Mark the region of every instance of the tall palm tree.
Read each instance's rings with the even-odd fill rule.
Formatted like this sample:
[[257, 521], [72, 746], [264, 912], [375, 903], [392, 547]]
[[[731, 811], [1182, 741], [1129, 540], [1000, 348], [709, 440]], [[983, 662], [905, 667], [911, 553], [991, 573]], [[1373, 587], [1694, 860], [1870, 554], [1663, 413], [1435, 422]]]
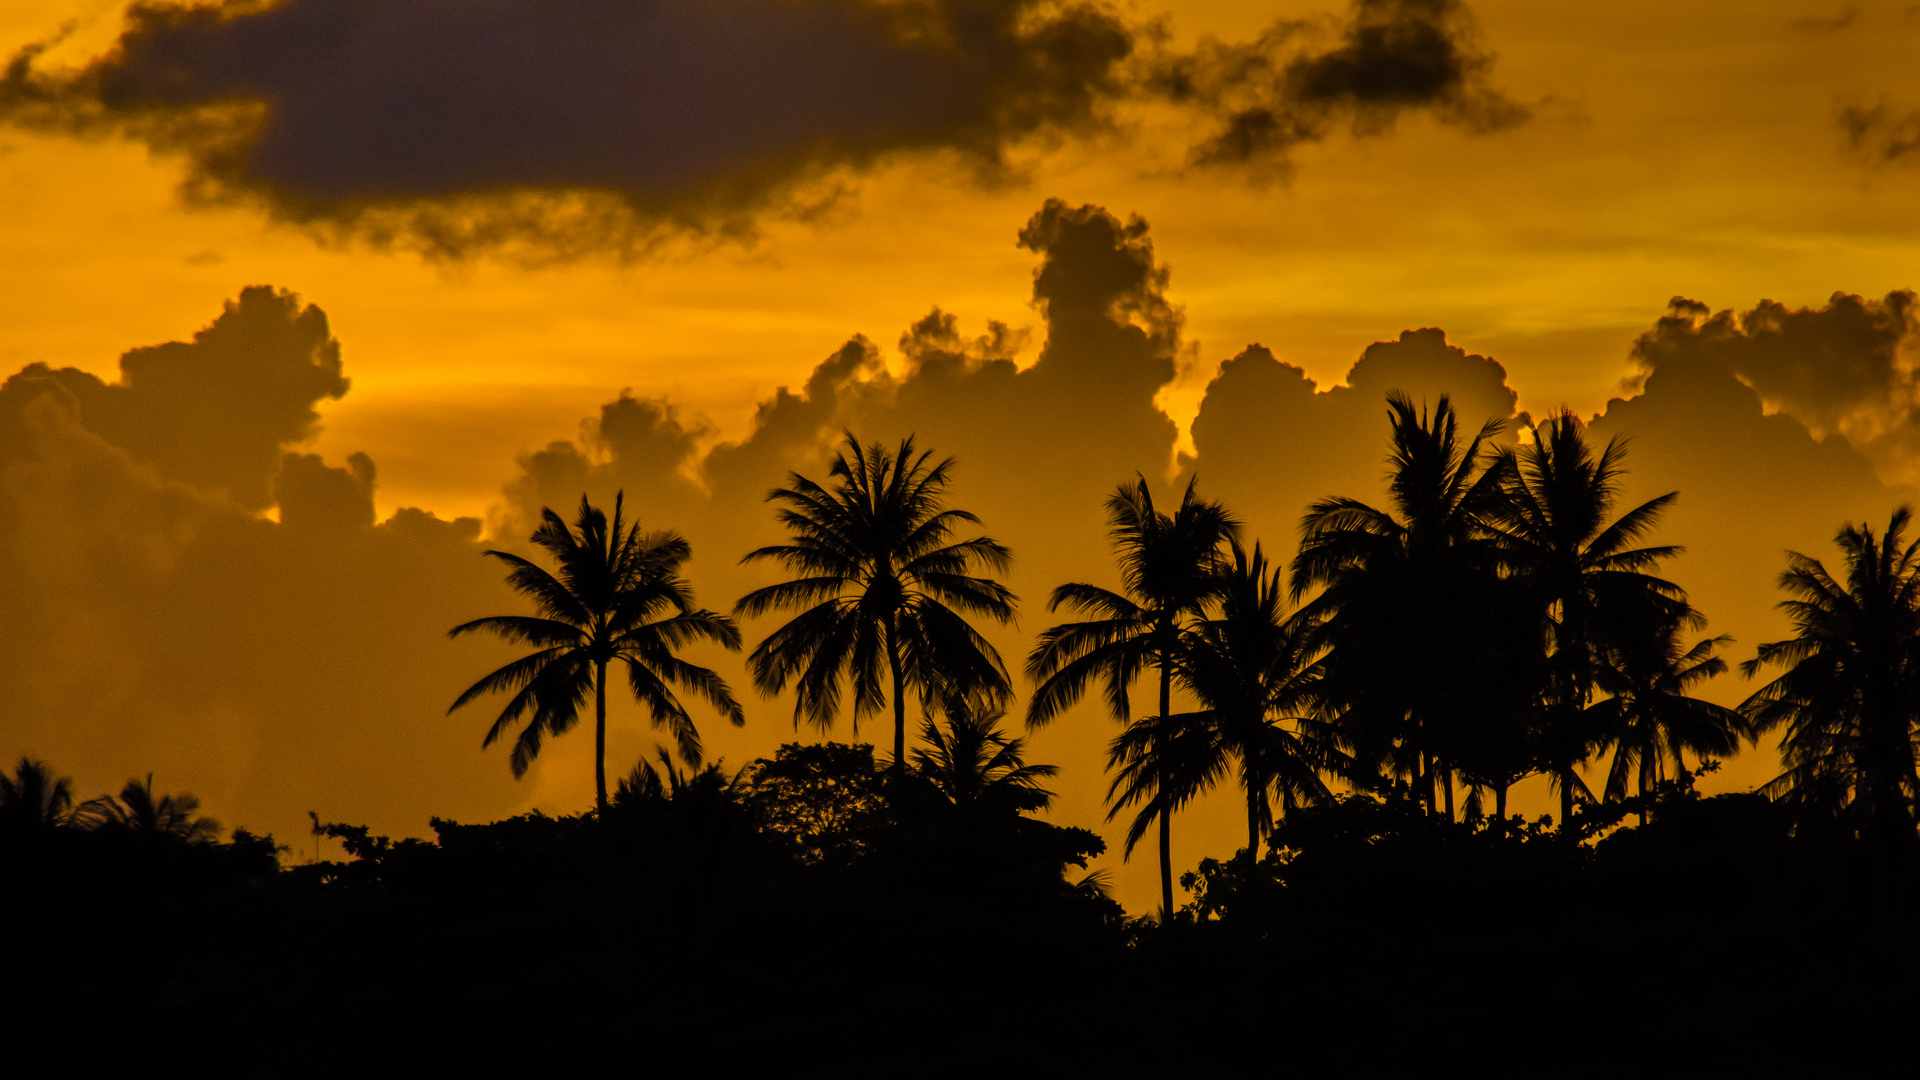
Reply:
[[1791, 597], [1780, 604], [1797, 631], [1790, 639], [1763, 644], [1741, 670], [1750, 677], [1766, 666], [1779, 665], [1787, 669], [1741, 704], [1759, 733], [1785, 724], [1782, 748], [1786, 770], [1764, 790], [1795, 803], [1810, 816], [1830, 816], [1878, 846], [1904, 846], [1915, 838], [1914, 801], [1920, 794], [1914, 739], [1920, 718], [1920, 541], [1902, 547], [1911, 512], [1905, 505], [1894, 512], [1885, 531], [1877, 537], [1869, 525], [1843, 527], [1836, 538], [1846, 562], [1844, 581], [1835, 579], [1818, 560], [1791, 551], [1779, 584]]
[[1040, 783], [1057, 775], [1057, 766], [1026, 763], [1022, 755], [1024, 739], [1007, 737], [998, 729], [1004, 710], [960, 709], [949, 714], [944, 732], [929, 716], [921, 729], [925, 748], [914, 751], [914, 772], [931, 782], [948, 804], [957, 808], [999, 812], [1022, 813], [1046, 809], [1054, 798]]
[[[1733, 640], [1726, 635], [1702, 640], [1683, 649], [1679, 622], [1669, 620], [1637, 639], [1620, 643], [1612, 650], [1616, 658], [1597, 674], [1597, 682], [1611, 696], [1590, 706], [1587, 711], [1602, 734], [1597, 748], [1614, 752], [1603, 795], [1611, 801], [1626, 798], [1631, 777], [1637, 774], [1638, 794], [1644, 799], [1649, 787], [1665, 778], [1665, 761], [1671, 757], [1677, 781], [1689, 776], [1684, 752], [1691, 751], [1700, 757], [1724, 757], [1737, 751], [1739, 739], [1750, 731], [1748, 720], [1737, 711], [1693, 696], [1694, 687], [1728, 670], [1724, 658], [1714, 654]], [[1644, 802], [1639, 817], [1646, 822]]]
[[1107, 767], [1114, 775], [1108, 794], [1110, 822], [1131, 807], [1139, 806], [1129, 825], [1123, 848], [1123, 858], [1127, 858], [1152, 825], [1158, 823], [1161, 854], [1162, 925], [1170, 923], [1173, 912], [1171, 886], [1170, 817], [1194, 799], [1212, 789], [1229, 772], [1232, 758], [1219, 725], [1198, 721], [1192, 714], [1164, 714], [1140, 717], [1126, 727], [1110, 744]]
[[[1058, 585], [1049, 600], [1049, 612], [1065, 608], [1094, 618], [1057, 625], [1044, 632], [1028, 660], [1027, 673], [1040, 683], [1029, 704], [1027, 726], [1041, 727], [1080, 699], [1091, 681], [1103, 680], [1107, 705], [1116, 719], [1145, 725], [1131, 716], [1129, 687], [1151, 665], [1159, 674], [1159, 712], [1140, 737], [1141, 747], [1164, 745], [1171, 737], [1171, 693], [1181, 639], [1221, 590], [1222, 548], [1237, 535], [1238, 523], [1220, 503], [1200, 499], [1191, 480], [1172, 516], [1157, 511], [1144, 476], [1135, 483], [1121, 485], [1108, 500], [1109, 534], [1118, 552], [1123, 593], [1080, 582]], [[1170, 816], [1186, 800], [1171, 776], [1145, 779], [1129, 788], [1145, 799], [1149, 787], [1166, 789], [1148, 803], [1159, 822], [1163, 918], [1173, 913]]]
[[[798, 577], [750, 592], [735, 605], [735, 613], [754, 617], [774, 609], [805, 609], [754, 648], [748, 660], [757, 688], [770, 697], [796, 684], [795, 720], [829, 730], [840, 708], [843, 682], [853, 684], [853, 725], [892, 702], [894, 717], [894, 772], [902, 775], [906, 766], [906, 718], [908, 689], [917, 690], [923, 704], [969, 699], [1000, 705], [1011, 697], [1010, 680], [997, 650], [968, 623], [968, 616], [985, 616], [1004, 625], [1013, 619], [1016, 596], [981, 570], [1006, 571], [1011, 552], [989, 537], [954, 540], [956, 526], [980, 523], [975, 514], [944, 506], [954, 459], [930, 463], [931, 451], [917, 452], [910, 436], [892, 453], [877, 444], [864, 448], [849, 431], [830, 471], [831, 489], [795, 473], [767, 499], [784, 503], [777, 517], [792, 535], [791, 542], [756, 549], [741, 561], [774, 560]], [[883, 675], [891, 677], [891, 695], [882, 687]]]
[[0, 822], [28, 828], [54, 827], [66, 824], [73, 814], [72, 779], [56, 776], [45, 762], [22, 756], [11, 778], [0, 772]]
[[74, 822], [81, 827], [91, 829], [119, 829], [146, 835], [166, 836], [193, 844], [214, 843], [222, 827], [216, 820], [198, 815], [200, 801], [191, 794], [155, 795], [152, 776], [150, 772], [145, 780], [129, 779], [117, 796], [104, 796], [90, 800], [74, 811]]
[[1269, 566], [1258, 544], [1250, 555], [1237, 541], [1232, 544], [1232, 565], [1222, 574], [1219, 617], [1205, 621], [1187, 636], [1179, 653], [1177, 679], [1204, 707], [1185, 716], [1185, 723], [1213, 728], [1215, 750], [1239, 761], [1239, 777], [1247, 807], [1248, 852], [1257, 861], [1262, 838], [1272, 830], [1272, 797], [1277, 796], [1285, 808], [1318, 803], [1331, 796], [1321, 774], [1339, 766], [1340, 757], [1331, 728], [1318, 716], [1320, 635], [1310, 617], [1285, 614], [1283, 569]]
[[596, 809], [604, 813], [608, 804], [605, 774], [606, 672], [616, 659], [625, 665], [630, 691], [648, 709], [654, 726], [668, 728], [689, 767], [701, 763], [701, 741], [695, 724], [671, 688], [675, 685], [702, 695], [737, 727], [745, 720], [725, 681], [712, 670], [683, 661], [674, 652], [686, 644], [707, 639], [737, 652], [741, 646], [740, 632], [729, 617], [694, 607], [694, 593], [679, 571], [690, 555], [688, 542], [673, 532], [643, 532], [623, 519], [623, 495], [617, 495], [612, 522], [583, 495], [574, 529], [548, 508], [531, 540], [555, 559], [557, 574], [519, 556], [494, 549], [484, 553], [511, 566], [507, 582], [534, 601], [538, 614], [485, 617], [452, 628], [449, 637], [484, 629], [510, 642], [533, 645], [536, 651], [481, 678], [455, 700], [448, 713], [487, 693], [514, 692], [482, 741], [485, 748], [501, 737], [524, 715], [529, 718], [516, 739], [510, 762], [515, 777], [522, 777], [547, 738], [571, 730], [589, 696], [594, 700]]
[[1500, 502], [1505, 467], [1498, 458], [1483, 460], [1482, 449], [1503, 427], [1493, 419], [1463, 443], [1449, 397], [1442, 395], [1430, 413], [1397, 391], [1387, 396], [1392, 449], [1388, 460], [1389, 509], [1379, 509], [1351, 498], [1331, 497], [1313, 504], [1302, 522], [1302, 543], [1292, 568], [1291, 593], [1296, 601], [1317, 586], [1322, 590], [1303, 609], [1321, 625], [1331, 648], [1325, 662], [1328, 697], [1357, 766], [1410, 777], [1415, 794], [1433, 811], [1435, 778], [1451, 771], [1435, 751], [1444, 727], [1473, 706], [1462, 676], [1473, 670], [1481, 631], [1489, 621], [1484, 602], [1498, 562], [1484, 522]]
[[1625, 440], [1615, 436], [1596, 457], [1585, 441], [1583, 423], [1569, 411], [1561, 411], [1536, 428], [1532, 443], [1504, 452], [1503, 499], [1490, 504], [1488, 514], [1508, 570], [1524, 578], [1545, 612], [1545, 632], [1549, 649], [1543, 746], [1561, 797], [1561, 821], [1570, 821], [1578, 779], [1575, 769], [1590, 753], [1592, 734], [1584, 716], [1606, 651], [1644, 638], [1649, 624], [1698, 626], [1704, 622], [1687, 604], [1681, 588], [1651, 574], [1660, 562], [1684, 550], [1674, 545], [1636, 546], [1679, 496], [1675, 491], [1650, 499], [1609, 522], [1624, 473]]

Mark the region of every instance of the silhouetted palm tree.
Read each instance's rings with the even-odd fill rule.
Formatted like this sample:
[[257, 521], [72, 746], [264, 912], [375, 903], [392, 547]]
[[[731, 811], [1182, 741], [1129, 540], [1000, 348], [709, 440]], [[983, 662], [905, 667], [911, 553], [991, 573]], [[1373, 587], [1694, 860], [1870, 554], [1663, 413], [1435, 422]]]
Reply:
[[[1750, 724], [1738, 711], [1692, 696], [1693, 688], [1727, 670], [1727, 663], [1714, 652], [1733, 641], [1727, 636], [1704, 639], [1683, 650], [1677, 624], [1668, 620], [1664, 626], [1613, 647], [1614, 660], [1597, 674], [1597, 681], [1611, 696], [1590, 706], [1587, 711], [1601, 735], [1597, 748], [1614, 750], [1603, 797], [1615, 801], [1627, 797], [1630, 775], [1637, 775], [1637, 794], [1644, 798], [1649, 788], [1665, 778], [1665, 761], [1671, 757], [1676, 781], [1689, 776], [1684, 754], [1688, 750], [1701, 757], [1723, 757], [1736, 752], [1740, 737], [1748, 733]], [[1639, 818], [1644, 825], [1647, 813], [1643, 803]]]
[[1218, 726], [1198, 720], [1193, 714], [1171, 714], [1139, 717], [1110, 743], [1107, 766], [1114, 776], [1107, 795], [1110, 807], [1106, 820], [1112, 821], [1128, 808], [1139, 807], [1129, 824], [1122, 855], [1126, 859], [1151, 825], [1158, 822], [1161, 853], [1163, 925], [1172, 919], [1170, 832], [1168, 825], [1172, 814], [1211, 789], [1228, 774], [1233, 757]]
[[154, 795], [152, 773], [145, 780], [129, 779], [117, 797], [103, 796], [84, 803], [74, 811], [74, 823], [88, 829], [121, 829], [140, 834], [166, 836], [190, 843], [210, 843], [216, 840], [222, 826], [214, 819], [198, 816], [199, 800], [190, 794]]
[[1292, 567], [1291, 590], [1296, 601], [1316, 586], [1322, 591], [1303, 609], [1321, 625], [1332, 648], [1325, 662], [1328, 691], [1345, 742], [1363, 768], [1389, 764], [1396, 775], [1410, 776], [1415, 791], [1430, 810], [1434, 808], [1433, 780], [1448, 769], [1432, 752], [1437, 730], [1473, 706], [1462, 680], [1472, 673], [1490, 616], [1484, 601], [1499, 564], [1484, 521], [1499, 505], [1505, 468], [1497, 458], [1483, 469], [1482, 448], [1503, 426], [1491, 419], [1463, 446], [1449, 397], [1442, 395], [1430, 415], [1398, 391], [1388, 396], [1391, 448], [1388, 476], [1391, 510], [1382, 510], [1350, 498], [1332, 497], [1313, 504], [1302, 522], [1302, 545]]
[[[958, 524], [980, 524], [973, 513], [944, 507], [953, 458], [930, 464], [931, 452], [917, 452], [910, 436], [891, 454], [877, 444], [864, 449], [850, 432], [828, 475], [837, 481], [830, 490], [796, 473], [767, 499], [784, 503], [777, 517], [792, 535], [792, 542], [755, 549], [741, 561], [774, 560], [799, 577], [753, 591], [739, 601], [734, 611], [754, 617], [774, 609], [805, 608], [759, 644], [748, 657], [757, 688], [771, 696], [795, 682], [795, 727], [804, 719], [826, 731], [839, 711], [843, 681], [854, 687], [853, 724], [892, 701], [894, 716], [894, 771], [906, 768], [906, 698], [909, 687], [918, 690], [923, 705], [972, 698], [999, 705], [1011, 696], [1010, 681], [997, 650], [968, 623], [967, 616], [987, 616], [1004, 625], [1012, 619], [1016, 597], [1001, 584], [976, 572], [979, 567], [1003, 572], [1011, 562], [1009, 550], [990, 538], [952, 539]], [[882, 686], [883, 672], [891, 676], [891, 695]]]
[[73, 813], [72, 780], [65, 777], [56, 777], [47, 763], [22, 756], [12, 778], [0, 773], [0, 823], [27, 828], [50, 828], [67, 824]]
[[1179, 655], [1177, 678], [1204, 706], [1182, 722], [1214, 728], [1216, 750], [1236, 760], [1247, 808], [1248, 852], [1257, 861], [1261, 840], [1273, 827], [1271, 798], [1277, 796], [1285, 808], [1317, 803], [1331, 797], [1321, 773], [1340, 766], [1333, 731], [1316, 713], [1321, 678], [1316, 661], [1322, 649], [1316, 625], [1304, 615], [1286, 616], [1281, 568], [1270, 568], [1258, 544], [1250, 555], [1237, 541], [1232, 544], [1233, 564], [1221, 576], [1219, 617], [1205, 621], [1184, 639]]
[[[1124, 753], [1117, 746], [1109, 760], [1149, 761], [1151, 748], [1168, 744], [1171, 737], [1171, 691], [1181, 637], [1221, 589], [1222, 547], [1236, 535], [1238, 524], [1219, 503], [1200, 499], [1190, 481], [1173, 516], [1156, 511], [1148, 485], [1142, 476], [1135, 484], [1120, 486], [1108, 501], [1109, 533], [1118, 551], [1124, 594], [1082, 582], [1057, 586], [1049, 600], [1049, 612], [1063, 607], [1095, 618], [1056, 626], [1044, 632], [1028, 660], [1027, 674], [1039, 682], [1026, 714], [1028, 727], [1041, 727], [1078, 700], [1092, 680], [1104, 680], [1106, 701], [1115, 718], [1141, 725], [1147, 721], [1132, 719], [1128, 692], [1133, 682], [1151, 664], [1159, 673], [1159, 713]], [[1159, 814], [1163, 917], [1173, 915], [1170, 816], [1188, 797], [1177, 778], [1140, 777], [1124, 784], [1117, 780], [1115, 790], [1137, 791], [1135, 801], [1166, 788], [1148, 800], [1150, 812]]]
[[1532, 443], [1506, 451], [1507, 466], [1501, 470], [1504, 499], [1490, 504], [1484, 516], [1495, 528], [1507, 569], [1523, 577], [1545, 610], [1549, 651], [1542, 745], [1561, 796], [1561, 821], [1570, 821], [1578, 778], [1574, 768], [1590, 754], [1593, 732], [1584, 716], [1606, 651], [1644, 639], [1651, 625], [1697, 626], [1704, 622], [1687, 604], [1681, 588], [1648, 572], [1683, 549], [1676, 546], [1635, 546], [1679, 495], [1674, 491], [1650, 500], [1608, 522], [1624, 472], [1625, 441], [1615, 436], [1596, 458], [1584, 439], [1584, 425], [1569, 411], [1562, 411], [1535, 429]]
[[1834, 579], [1819, 561], [1791, 551], [1779, 585], [1792, 597], [1780, 604], [1797, 631], [1791, 639], [1763, 644], [1741, 670], [1750, 677], [1766, 666], [1779, 665], [1787, 669], [1740, 706], [1760, 733], [1786, 724], [1782, 747], [1787, 770], [1763, 790], [1794, 803], [1811, 816], [1831, 816], [1877, 845], [1903, 846], [1914, 839], [1914, 799], [1920, 795], [1920, 776], [1916, 775], [1915, 727], [1920, 714], [1920, 541], [1902, 548], [1911, 510], [1903, 506], [1894, 512], [1884, 533], [1876, 537], [1869, 525], [1844, 527], [1836, 538], [1846, 561], [1845, 582]]
[[534, 601], [538, 616], [490, 616], [454, 627], [449, 636], [485, 629], [510, 642], [533, 645], [538, 650], [483, 677], [455, 700], [449, 713], [480, 696], [497, 691], [514, 692], [483, 741], [484, 748], [502, 736], [522, 715], [529, 717], [515, 742], [510, 764], [516, 777], [522, 776], [548, 736], [569, 731], [590, 694], [596, 707], [595, 772], [597, 810], [605, 811], [606, 667], [616, 659], [626, 666], [630, 691], [647, 707], [654, 725], [669, 728], [686, 763], [699, 765], [702, 747], [696, 726], [669, 684], [700, 693], [738, 727], [745, 719], [724, 680], [712, 670], [679, 660], [674, 651], [690, 642], [709, 640], [738, 651], [741, 635], [729, 617], [695, 607], [692, 589], [679, 573], [691, 550], [686, 540], [671, 532], [643, 533], [623, 520], [623, 496], [617, 496], [612, 522], [583, 495], [574, 532], [549, 508], [531, 540], [554, 556], [558, 575], [514, 554], [490, 549], [485, 554], [509, 564], [508, 583]]
[[961, 709], [949, 714], [944, 732], [929, 716], [921, 729], [925, 748], [914, 751], [914, 772], [931, 783], [952, 807], [990, 812], [1024, 813], [1046, 809], [1054, 796], [1039, 783], [1058, 774], [1056, 765], [1028, 765], [1023, 758], [1024, 739], [1007, 737], [998, 729], [1005, 712], [1001, 710], [982, 711]]

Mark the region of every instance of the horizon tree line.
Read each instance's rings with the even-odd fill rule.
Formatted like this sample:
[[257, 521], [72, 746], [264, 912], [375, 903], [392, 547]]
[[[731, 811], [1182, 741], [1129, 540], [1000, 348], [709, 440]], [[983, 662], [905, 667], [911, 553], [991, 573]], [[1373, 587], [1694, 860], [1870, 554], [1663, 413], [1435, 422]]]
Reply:
[[[1877, 538], [1869, 525], [1841, 531], [1845, 585], [1796, 552], [1781, 580], [1797, 636], [1765, 645], [1741, 670], [1788, 669], [1734, 710], [1692, 695], [1700, 683], [1727, 670], [1725, 636], [1688, 640], [1706, 620], [1659, 570], [1681, 548], [1645, 543], [1677, 492], [1615, 514], [1626, 447], [1618, 437], [1596, 452], [1572, 412], [1555, 413], [1515, 446], [1494, 446], [1499, 420], [1466, 439], [1446, 395], [1430, 411], [1389, 394], [1388, 501], [1382, 508], [1335, 495], [1310, 506], [1291, 567], [1270, 564], [1258, 542], [1248, 551], [1233, 514], [1189, 485], [1171, 515], [1156, 508], [1145, 477], [1119, 486], [1106, 504], [1122, 589], [1069, 582], [1053, 589], [1047, 608], [1084, 617], [1045, 629], [1027, 658], [1029, 730], [1048, 724], [1099, 682], [1107, 711], [1124, 726], [1108, 749], [1110, 821], [1132, 809], [1125, 853], [1157, 825], [1163, 916], [1172, 913], [1171, 815], [1233, 774], [1245, 797], [1251, 859], [1281, 813], [1332, 799], [1336, 783], [1357, 791], [1400, 791], [1436, 818], [1488, 818], [1504, 829], [1509, 788], [1542, 773], [1558, 793], [1563, 827], [1585, 806], [1644, 794], [1786, 724], [1786, 771], [1764, 790], [1860, 832], [1911, 839], [1919, 784], [1913, 738], [1920, 715], [1920, 541], [1903, 549], [1904, 507]], [[495, 690], [513, 692], [483, 746], [526, 717], [511, 762], [520, 776], [547, 737], [568, 731], [591, 696], [596, 715], [596, 807], [605, 809], [605, 669], [617, 658], [655, 725], [670, 730], [688, 767], [701, 764], [698, 731], [671, 686], [702, 694], [737, 726], [744, 718], [723, 678], [674, 655], [696, 639], [742, 649], [737, 618], [795, 612], [747, 655], [754, 687], [767, 698], [794, 689], [794, 722], [830, 731], [852, 690], [851, 722], [892, 712], [894, 777], [908, 769], [907, 697], [917, 696], [935, 750], [1013, 701], [1007, 666], [974, 621], [1011, 622], [1018, 600], [1000, 581], [1012, 552], [989, 536], [959, 537], [978, 517], [945, 501], [955, 462], [918, 449], [911, 435], [892, 450], [846, 433], [824, 486], [796, 472], [768, 496], [790, 540], [749, 552], [741, 562], [774, 561], [792, 577], [742, 596], [728, 616], [698, 608], [679, 570], [691, 550], [674, 532], [647, 533], [582, 501], [573, 529], [548, 509], [533, 539], [560, 563], [558, 576], [507, 552], [510, 585], [534, 598], [539, 617], [497, 616], [461, 624], [452, 635], [483, 629], [538, 649], [473, 684], [449, 711]], [[1135, 716], [1129, 691], [1148, 674], [1157, 682], [1157, 711]], [[1612, 754], [1598, 797], [1581, 780], [1582, 765]], [[1197, 707], [1174, 712], [1175, 686]]]

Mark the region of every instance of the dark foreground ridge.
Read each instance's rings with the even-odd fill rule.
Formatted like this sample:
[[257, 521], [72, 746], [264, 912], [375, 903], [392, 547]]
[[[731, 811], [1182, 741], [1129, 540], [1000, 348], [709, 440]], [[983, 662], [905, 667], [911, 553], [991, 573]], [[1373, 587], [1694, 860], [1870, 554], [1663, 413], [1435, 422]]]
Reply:
[[624, 1068], [658, 1075], [1139, 1077], [1394, 1074], [1427, 1069], [1570, 1075], [1881, 1072], [1912, 1016], [1916, 864], [1841, 835], [1794, 829], [1786, 808], [1759, 795], [1696, 796], [1685, 784], [1577, 814], [1573, 823], [1436, 819], [1401, 789], [1297, 810], [1279, 823], [1260, 862], [1206, 860], [1186, 881], [1195, 898], [1169, 925], [1129, 919], [1080, 868], [1104, 846], [1092, 833], [1034, 820], [1032, 778], [967, 787], [938, 751], [963, 737], [949, 731], [901, 777], [861, 745], [791, 746], [738, 772], [636, 768], [605, 812], [553, 819], [536, 813], [480, 826], [434, 820], [435, 841], [384, 839], [360, 827], [315, 822], [351, 859], [282, 866], [289, 849], [239, 830], [227, 844], [130, 819], [83, 828], [31, 819], [16, 802], [0, 836], [18, 1041], [76, 1067], [124, 1058], [223, 1076]]

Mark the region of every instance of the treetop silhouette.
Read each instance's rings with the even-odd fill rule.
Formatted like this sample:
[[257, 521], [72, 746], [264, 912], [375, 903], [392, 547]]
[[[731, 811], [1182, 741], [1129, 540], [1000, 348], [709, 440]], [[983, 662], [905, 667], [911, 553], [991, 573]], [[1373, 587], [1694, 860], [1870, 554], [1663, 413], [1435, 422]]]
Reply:
[[913, 689], [924, 705], [958, 709], [971, 700], [997, 707], [1011, 698], [1011, 682], [997, 650], [967, 620], [982, 616], [1003, 624], [1013, 621], [1017, 597], [983, 571], [1005, 571], [1012, 553], [990, 537], [955, 540], [957, 526], [980, 524], [975, 514], [945, 505], [955, 460], [932, 461], [932, 451], [917, 451], [911, 436], [890, 451], [876, 443], [865, 447], [848, 431], [829, 473], [830, 488], [795, 473], [766, 499], [783, 504], [776, 515], [792, 540], [750, 551], [741, 562], [774, 561], [798, 577], [752, 591], [737, 602], [735, 612], [752, 618], [773, 610], [802, 609], [754, 648], [747, 659], [757, 688], [768, 697], [796, 687], [795, 721], [829, 731], [841, 710], [843, 686], [852, 684], [852, 725], [892, 704], [895, 771], [905, 770], [907, 694]]
[[525, 715], [510, 761], [515, 777], [523, 776], [546, 738], [571, 730], [590, 695], [594, 701], [596, 808], [608, 807], [605, 766], [606, 668], [616, 660], [625, 665], [630, 693], [647, 708], [654, 725], [672, 733], [681, 759], [698, 767], [703, 753], [696, 725], [671, 688], [676, 685], [701, 695], [738, 727], [745, 715], [723, 679], [712, 670], [680, 660], [675, 650], [703, 639], [736, 651], [742, 646], [739, 630], [728, 616], [698, 608], [680, 569], [691, 553], [687, 541], [671, 531], [644, 532], [623, 517], [623, 495], [617, 495], [611, 521], [583, 495], [573, 529], [549, 508], [530, 540], [554, 557], [557, 574], [512, 553], [492, 549], [484, 553], [509, 565], [508, 584], [534, 601], [538, 615], [487, 616], [452, 628], [449, 637], [485, 630], [510, 642], [536, 646], [536, 651], [481, 678], [455, 700], [448, 713], [487, 693], [513, 692], [482, 742], [489, 747]]

